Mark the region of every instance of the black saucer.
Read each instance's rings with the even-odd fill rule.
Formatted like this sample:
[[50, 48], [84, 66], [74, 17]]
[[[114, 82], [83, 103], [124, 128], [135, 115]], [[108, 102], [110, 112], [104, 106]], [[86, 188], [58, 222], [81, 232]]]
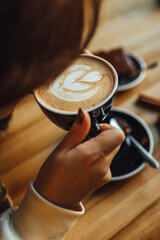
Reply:
[[[137, 72], [138, 72], [135, 76], [131, 77], [128, 76], [120, 78], [119, 80], [118, 87], [118, 92], [126, 90], [131, 88], [137, 85], [143, 80], [146, 75], [146, 72], [143, 70], [146, 69], [146, 64], [144, 60], [141, 56], [134, 52], [130, 51], [128, 51], [128, 56], [132, 61], [135, 67]], [[141, 70], [143, 71], [138, 71]]]
[[[111, 166], [112, 177], [112, 181], [121, 180], [132, 176], [136, 174], [144, 168], [145, 164], [142, 159], [135, 147], [132, 144], [132, 143], [125, 140], [122, 144], [120, 149], [119, 151], [113, 160]], [[112, 108], [107, 118], [107, 122], [109, 123], [110, 118], [116, 116], [122, 117], [123, 118], [128, 121], [132, 129], [132, 134], [143, 146], [147, 150], [151, 153], [152, 153], [153, 149], [153, 139], [152, 134], [147, 124], [139, 117], [135, 114], [126, 110], [119, 108]]]

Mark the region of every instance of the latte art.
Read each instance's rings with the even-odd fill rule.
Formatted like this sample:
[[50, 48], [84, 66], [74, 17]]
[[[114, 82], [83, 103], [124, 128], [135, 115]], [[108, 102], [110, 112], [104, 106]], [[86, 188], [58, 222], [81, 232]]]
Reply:
[[114, 78], [113, 73], [109, 66], [104, 62], [100, 60], [90, 56], [85, 55], [81, 55], [78, 59], [75, 60], [73, 64], [66, 69], [62, 74], [52, 81], [49, 86], [44, 86], [36, 90], [36, 94], [38, 98], [41, 102], [48, 107], [59, 111], [76, 112], [80, 107], [84, 109], [89, 109], [97, 105], [103, 101], [111, 92], [114, 86]]
[[65, 75], [63, 74], [58, 77], [49, 87], [48, 93], [49, 92], [50, 92], [57, 97], [63, 100], [65, 100], [71, 102], [83, 101], [90, 98], [91, 97], [97, 92], [98, 88], [94, 83], [101, 80], [102, 79], [102, 75], [97, 71], [92, 71], [91, 67], [86, 65], [73, 65], [73, 66], [69, 68], [65, 71]]

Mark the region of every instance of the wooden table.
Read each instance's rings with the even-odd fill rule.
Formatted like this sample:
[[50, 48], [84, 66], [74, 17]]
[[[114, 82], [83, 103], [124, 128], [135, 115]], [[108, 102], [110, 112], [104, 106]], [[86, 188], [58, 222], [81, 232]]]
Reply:
[[[137, 240], [141, 239], [146, 240], [160, 240], [160, 170], [155, 170], [147, 165], [140, 173], [130, 179], [118, 182], [112, 182], [97, 191], [84, 201], [86, 211], [85, 215], [81, 217], [74, 227], [69, 233], [65, 239], [70, 240]], [[51, 123], [43, 114], [32, 97], [28, 95], [15, 109], [10, 125], [7, 131], [0, 133], [0, 178], [6, 185], [13, 200], [15, 205], [19, 204], [23, 197], [29, 182], [34, 179], [40, 167], [49, 154], [61, 140], [66, 133]], [[107, 50], [119, 46], [123, 46], [138, 53], [149, 63], [160, 60], [160, 9], [156, 5], [156, 1], [152, 0], [103, 0], [102, 3], [100, 19], [96, 32], [89, 46], [89, 50], [96, 51], [103, 49]], [[155, 69], [147, 72], [147, 75], [144, 81], [134, 88], [117, 95], [114, 106], [127, 109], [139, 115], [149, 126], [153, 134], [154, 140], [154, 150], [153, 155], [160, 161], [160, 138], [156, 122], [158, 115], [158, 109], [151, 107], [138, 104], [137, 99], [141, 91], [157, 83], [160, 79], [160, 66]]]

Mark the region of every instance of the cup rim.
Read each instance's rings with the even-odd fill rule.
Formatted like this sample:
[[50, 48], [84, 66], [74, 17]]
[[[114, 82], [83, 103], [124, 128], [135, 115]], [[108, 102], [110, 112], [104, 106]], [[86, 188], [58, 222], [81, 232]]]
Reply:
[[[86, 110], [84, 111], [91, 112], [99, 108], [105, 104], [108, 100], [110, 100], [115, 93], [118, 87], [118, 75], [114, 67], [106, 60], [98, 56], [94, 55], [84, 54], [80, 54], [80, 56], [85, 56], [93, 58], [98, 59], [106, 63], [110, 68], [114, 77], [114, 82], [115, 80], [114, 86], [111, 92], [107, 97], [106, 99], [101, 102], [97, 105], [91, 108], [87, 109], [84, 109]], [[33, 93], [36, 100], [40, 105], [49, 111], [55, 113], [63, 115], [77, 115], [77, 112], [61, 111], [54, 109], [51, 108], [47, 106], [43, 103], [41, 102], [37, 96], [36, 92], [36, 88]]]

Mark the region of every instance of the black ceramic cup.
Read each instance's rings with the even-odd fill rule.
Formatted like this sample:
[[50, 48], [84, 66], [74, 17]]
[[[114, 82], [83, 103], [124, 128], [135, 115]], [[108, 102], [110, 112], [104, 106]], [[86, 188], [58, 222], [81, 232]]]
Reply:
[[[89, 109], [84, 109], [90, 114], [91, 120], [91, 127], [90, 132], [88, 138], [96, 136], [100, 131], [100, 129], [98, 123], [100, 123], [104, 121], [104, 120], [107, 116], [112, 106], [116, 93], [118, 85], [118, 76], [116, 71], [112, 65], [107, 61], [97, 56], [93, 55], [81, 54], [81, 55], [96, 59], [104, 62], [109, 68], [112, 72], [114, 77], [114, 84], [113, 88], [111, 92], [106, 98], [106, 99], [94, 107], [93, 107]], [[68, 131], [71, 127], [75, 120], [77, 115], [77, 112], [72, 112], [64, 111], [64, 112], [56, 110], [57, 109], [50, 108], [47, 106], [42, 102], [40, 100], [37, 95], [35, 90], [34, 95], [36, 100], [45, 115], [55, 124], [61, 128]]]

